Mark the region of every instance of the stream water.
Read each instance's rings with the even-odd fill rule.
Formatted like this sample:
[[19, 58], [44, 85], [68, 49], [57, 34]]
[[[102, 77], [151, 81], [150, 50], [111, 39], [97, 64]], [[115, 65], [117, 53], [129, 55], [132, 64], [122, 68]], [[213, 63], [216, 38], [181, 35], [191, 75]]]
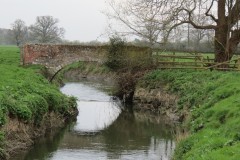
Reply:
[[74, 96], [78, 98], [78, 106], [79, 114], [76, 122], [71, 124], [57, 133], [53, 135], [50, 134], [44, 138], [40, 139], [29, 152], [20, 154], [12, 159], [17, 160], [103, 160], [107, 159], [138, 160], [169, 160], [175, 147], [175, 144], [172, 133], [173, 127], [170, 125], [165, 123], [159, 118], [144, 114], [134, 113], [127, 111], [122, 111], [122, 104], [107, 94], [106, 90], [109, 89], [109, 86], [95, 83], [86, 82], [84, 83], [68, 83], [60, 90], [65, 94]]

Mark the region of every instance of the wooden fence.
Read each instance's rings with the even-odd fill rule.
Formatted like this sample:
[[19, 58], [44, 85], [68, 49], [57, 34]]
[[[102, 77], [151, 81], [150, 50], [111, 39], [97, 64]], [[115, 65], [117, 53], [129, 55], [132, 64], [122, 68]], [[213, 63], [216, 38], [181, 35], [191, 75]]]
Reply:
[[219, 63], [214, 62], [213, 56], [209, 54], [191, 53], [168, 52], [166, 52], [162, 53], [154, 52], [153, 51], [154, 63], [159, 67], [157, 68], [166, 69], [200, 69], [205, 70], [210, 69], [223, 70], [240, 71], [240, 57], [238, 56], [233, 57], [231, 60], [225, 62]]

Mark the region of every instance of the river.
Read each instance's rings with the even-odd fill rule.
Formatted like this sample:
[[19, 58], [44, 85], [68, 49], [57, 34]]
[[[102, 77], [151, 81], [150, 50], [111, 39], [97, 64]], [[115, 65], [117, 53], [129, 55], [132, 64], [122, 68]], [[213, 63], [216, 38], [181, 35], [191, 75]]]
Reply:
[[79, 114], [77, 118], [77, 121], [60, 130], [57, 134], [52, 135], [51, 133], [47, 136], [38, 140], [30, 151], [20, 154], [12, 159], [17, 160], [100, 160], [111, 159], [134, 160], [169, 160], [175, 147], [175, 142], [172, 135], [174, 127], [164, 122], [161, 118], [145, 114], [133, 113], [122, 109], [121, 103], [107, 94], [107, 90], [109, 90], [109, 86], [90, 82], [83, 82], [81, 83], [68, 83], [60, 89], [64, 94], [77, 97]]

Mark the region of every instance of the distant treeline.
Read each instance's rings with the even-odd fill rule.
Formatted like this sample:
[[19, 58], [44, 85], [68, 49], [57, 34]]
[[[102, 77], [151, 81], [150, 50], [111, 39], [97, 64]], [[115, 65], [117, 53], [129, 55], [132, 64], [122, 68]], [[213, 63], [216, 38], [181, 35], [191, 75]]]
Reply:
[[13, 31], [9, 29], [6, 29], [0, 28], [0, 45], [15, 45], [16, 43], [14, 37]]
[[[165, 44], [156, 44], [152, 47], [165, 51], [171, 51], [190, 52], [198, 52], [205, 53], [214, 52], [214, 47], [213, 42], [205, 41], [203, 41], [199, 43], [198, 44], [193, 41], [189, 41], [189, 42], [185, 40], [186, 41], [173, 42], [169, 42]], [[10, 29], [8, 29], [0, 28], [0, 45], [16, 45], [16, 40], [15, 42], [13, 31]], [[59, 43], [81, 45], [104, 45], [109, 42], [103, 42], [95, 40], [94, 41], [84, 42], [77, 41], [61, 40]], [[132, 41], [128, 41], [127, 44], [131, 45], [140, 46], [147, 46], [149, 45], [147, 41], [143, 40], [136, 39]], [[235, 53], [237, 54], [240, 54], [240, 45]], [[30, 43], [31, 43], [30, 39], [29, 42]]]

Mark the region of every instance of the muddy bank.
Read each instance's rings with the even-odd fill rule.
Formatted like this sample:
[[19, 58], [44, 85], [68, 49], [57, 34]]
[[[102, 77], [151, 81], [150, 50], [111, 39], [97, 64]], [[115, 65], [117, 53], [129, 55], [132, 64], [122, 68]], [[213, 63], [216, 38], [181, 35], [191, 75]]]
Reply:
[[179, 112], [177, 108], [177, 103], [179, 98], [177, 95], [171, 94], [163, 87], [159, 88], [151, 89], [139, 87], [137, 87], [134, 93], [133, 102], [134, 106], [133, 107], [134, 110], [142, 112], [147, 112], [162, 115], [174, 121], [182, 121], [184, 117], [184, 114]]
[[21, 121], [16, 118], [10, 118], [8, 119], [8, 123], [2, 127], [1, 132], [2, 130], [5, 134], [5, 140], [4, 147], [5, 151], [3, 157], [0, 157], [0, 159], [8, 159], [14, 157], [15, 154], [26, 151], [33, 145], [35, 140], [40, 137], [50, 134], [55, 133], [60, 129], [62, 128], [68, 123], [75, 120], [78, 113], [78, 111], [77, 110], [73, 110], [68, 113], [72, 113], [66, 117], [61, 114], [53, 112], [45, 114], [42, 121], [39, 125], [33, 124], [35, 123]]

